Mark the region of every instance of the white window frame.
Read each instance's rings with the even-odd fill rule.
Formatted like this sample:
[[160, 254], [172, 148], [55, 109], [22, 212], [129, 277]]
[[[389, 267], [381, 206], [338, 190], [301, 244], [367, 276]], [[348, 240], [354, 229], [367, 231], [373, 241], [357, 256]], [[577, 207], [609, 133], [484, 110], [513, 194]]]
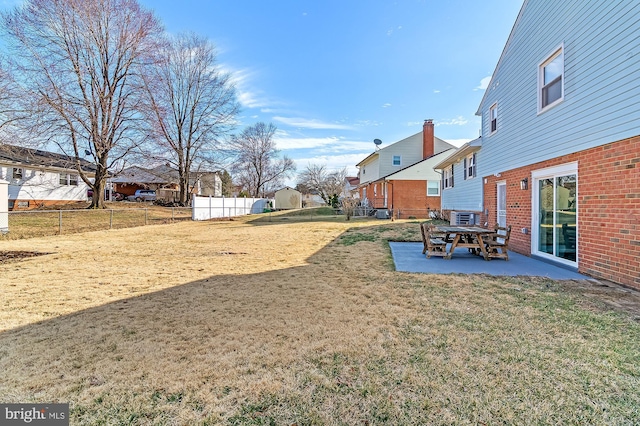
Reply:
[[476, 175], [476, 163], [477, 159], [475, 153], [473, 153], [464, 158], [464, 179], [466, 180], [474, 178]]
[[[538, 97], [538, 114], [542, 113], [550, 109], [560, 103], [564, 100], [565, 70], [564, 64], [565, 60], [565, 55], [564, 44], [562, 44], [554, 50], [553, 53], [540, 63], [538, 67], [538, 91], [537, 89]], [[560, 55], [562, 55], [562, 64], [560, 76], [560, 97], [554, 101], [548, 104], [543, 106], [543, 90], [551, 84], [544, 85], [544, 68], [548, 65]]]
[[489, 112], [489, 126], [490, 132], [489, 134], [491, 135], [497, 132], [498, 107], [497, 103], [495, 103], [490, 107]]
[[69, 174], [69, 179], [68, 184], [71, 186], [78, 186], [79, 184], [79, 175], [73, 174]]
[[68, 185], [69, 177], [69, 175], [65, 173], [60, 173], [59, 176], [59, 184], [62, 185]]
[[[400, 155], [393, 155], [392, 158], [392, 165], [395, 166], [401, 166], [402, 164], [402, 156]], [[398, 164], [395, 163], [396, 157], [398, 160]]]
[[[440, 196], [440, 182], [436, 181], [432, 181], [430, 180], [428, 181], [427, 182], [427, 196]], [[436, 193], [434, 194], [429, 193], [430, 189], [433, 190], [434, 188], [436, 191]], [[433, 184], [435, 185], [430, 188], [429, 185], [431, 184]]]
[[451, 188], [454, 186], [453, 177], [453, 165], [451, 165], [451, 166], [444, 169], [442, 174], [443, 178], [443, 189], [446, 189]]

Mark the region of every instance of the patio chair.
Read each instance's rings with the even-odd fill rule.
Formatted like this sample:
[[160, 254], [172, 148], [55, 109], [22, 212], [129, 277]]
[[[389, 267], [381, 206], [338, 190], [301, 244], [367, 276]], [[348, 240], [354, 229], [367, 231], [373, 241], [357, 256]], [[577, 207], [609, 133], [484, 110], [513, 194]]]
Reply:
[[424, 244], [423, 255], [425, 252], [428, 259], [432, 256], [439, 256], [443, 257], [447, 256], [447, 252], [446, 247], [447, 247], [446, 236], [442, 233], [437, 232], [434, 226], [424, 222], [421, 226]]
[[423, 246], [422, 254], [425, 254], [427, 250], [426, 233], [426, 231], [425, 226], [429, 225], [425, 222], [426, 223], [421, 223], [419, 224], [421, 233], [421, 235]]
[[502, 227], [497, 224], [494, 226], [495, 232], [482, 237], [485, 244], [487, 253], [487, 260], [491, 260], [493, 258], [503, 258], [508, 261], [508, 247], [511, 229], [512, 226]]

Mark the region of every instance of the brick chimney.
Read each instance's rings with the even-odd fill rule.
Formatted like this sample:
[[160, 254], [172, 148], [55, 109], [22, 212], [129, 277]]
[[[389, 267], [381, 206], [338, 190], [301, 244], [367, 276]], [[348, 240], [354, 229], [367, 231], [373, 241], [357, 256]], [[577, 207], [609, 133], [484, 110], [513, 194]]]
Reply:
[[434, 125], [432, 119], [425, 119], [423, 126], [423, 159], [433, 156], [435, 154], [434, 137]]

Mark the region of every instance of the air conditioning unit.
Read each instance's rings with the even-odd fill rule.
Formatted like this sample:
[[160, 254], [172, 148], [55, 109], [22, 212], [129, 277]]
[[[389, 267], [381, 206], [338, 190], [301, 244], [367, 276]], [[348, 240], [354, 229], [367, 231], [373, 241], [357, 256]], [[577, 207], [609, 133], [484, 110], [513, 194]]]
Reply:
[[390, 213], [388, 209], [378, 209], [376, 212], [376, 218], [379, 219], [389, 219], [390, 217]]
[[477, 225], [479, 222], [479, 214], [471, 212], [460, 212], [452, 211], [450, 218], [450, 225]]

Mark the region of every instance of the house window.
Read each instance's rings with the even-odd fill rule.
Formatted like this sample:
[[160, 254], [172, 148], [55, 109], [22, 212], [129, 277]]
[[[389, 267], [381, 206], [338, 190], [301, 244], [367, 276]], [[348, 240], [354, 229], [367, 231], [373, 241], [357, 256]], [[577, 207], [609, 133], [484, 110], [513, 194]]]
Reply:
[[562, 47], [557, 50], [539, 66], [538, 74], [540, 91], [539, 92], [539, 112], [562, 101], [564, 94], [564, 60], [563, 49]]
[[439, 182], [435, 181], [427, 181], [427, 196], [439, 196], [440, 194], [440, 187]]
[[498, 113], [497, 104], [495, 104], [490, 107], [490, 133], [495, 133], [497, 130], [497, 115]]
[[13, 170], [12, 175], [13, 179], [22, 179], [23, 177], [23, 169], [21, 168], [13, 168]]
[[401, 164], [401, 156], [399, 155], [394, 155], [393, 158], [393, 166], [400, 166]]
[[476, 155], [475, 153], [468, 156], [464, 159], [464, 180], [472, 178], [476, 176]]
[[453, 165], [451, 165], [451, 166], [443, 170], [443, 175], [442, 188], [444, 189], [451, 188], [454, 186], [454, 182]]
[[59, 181], [60, 185], [64, 185], [77, 186], [79, 182], [79, 176], [74, 174], [67, 174], [61, 173], [59, 176]]

